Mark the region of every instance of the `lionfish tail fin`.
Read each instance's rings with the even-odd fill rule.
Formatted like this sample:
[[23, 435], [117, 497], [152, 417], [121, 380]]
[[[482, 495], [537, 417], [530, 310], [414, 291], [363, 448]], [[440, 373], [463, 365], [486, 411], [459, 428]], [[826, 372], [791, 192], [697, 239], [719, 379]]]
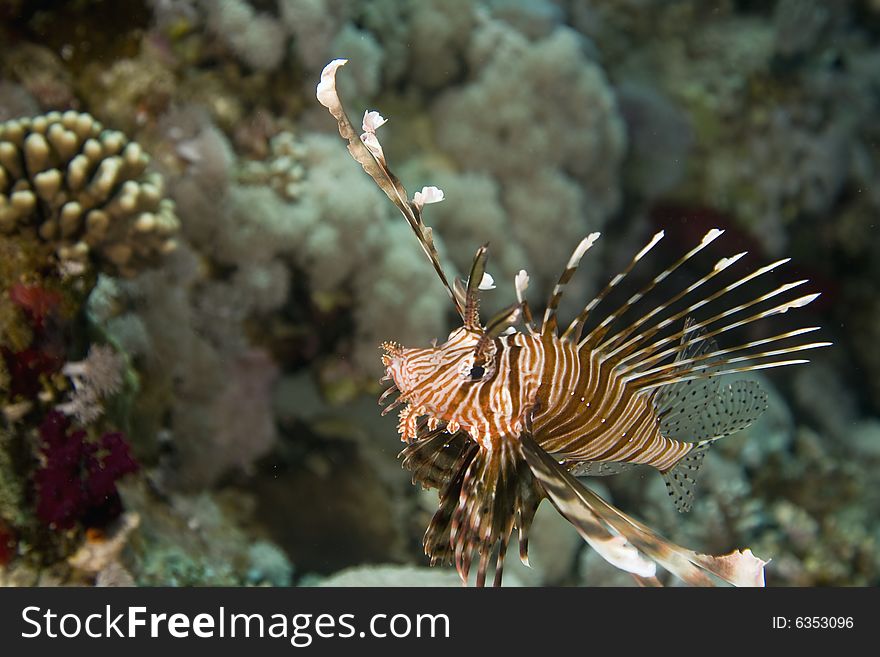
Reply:
[[583, 538], [611, 564], [633, 574], [641, 585], [656, 585], [660, 582], [655, 577], [655, 566], [659, 565], [688, 584], [700, 586], [715, 586], [720, 579], [736, 586], [764, 586], [764, 561], [754, 556], [748, 549], [721, 556], [715, 556], [697, 553], [670, 542], [643, 524], [612, 506], [582, 484], [533, 441], [529, 435], [522, 436], [523, 454], [532, 472], [556, 508], [572, 523]]
[[697, 482], [697, 478], [709, 445], [696, 445], [671, 468], [662, 474], [668, 493], [672, 497], [677, 510], [682, 514], [690, 511], [693, 503], [694, 491]]
[[415, 441], [401, 452], [404, 466], [413, 473], [413, 481], [424, 486], [440, 488], [440, 502], [424, 537], [425, 552], [432, 564], [453, 564], [465, 585], [468, 581], [473, 559], [477, 559], [476, 585], [483, 586], [494, 557], [494, 586], [501, 585], [507, 547], [514, 527], [518, 528], [521, 558], [527, 563], [528, 530], [543, 495], [514, 441], [502, 441], [497, 448], [487, 450], [458, 434], [454, 437], [437, 430]]

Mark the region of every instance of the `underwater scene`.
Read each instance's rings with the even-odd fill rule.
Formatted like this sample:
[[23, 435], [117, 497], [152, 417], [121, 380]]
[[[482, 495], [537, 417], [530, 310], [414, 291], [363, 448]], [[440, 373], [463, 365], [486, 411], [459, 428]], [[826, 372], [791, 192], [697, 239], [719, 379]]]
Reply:
[[461, 586], [564, 586], [706, 585], [877, 586], [880, 575], [880, 0], [0, 0], [0, 586]]

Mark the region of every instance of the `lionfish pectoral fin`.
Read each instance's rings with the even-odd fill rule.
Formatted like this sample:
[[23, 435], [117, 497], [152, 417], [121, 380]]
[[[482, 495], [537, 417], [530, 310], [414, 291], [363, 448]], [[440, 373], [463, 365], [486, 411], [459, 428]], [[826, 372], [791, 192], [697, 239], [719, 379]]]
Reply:
[[522, 456], [517, 444], [505, 438], [498, 446], [488, 449], [481, 447], [475, 451], [464, 475], [458, 498], [458, 504], [452, 516], [450, 538], [455, 565], [463, 582], [467, 584], [471, 563], [475, 555], [479, 559], [475, 582], [477, 586], [483, 586], [493, 553], [495, 556], [495, 586], [500, 586], [506, 549], [517, 518], [517, 512], [520, 507], [520, 482], [518, 474], [521, 470]]
[[764, 586], [764, 561], [754, 556], [748, 549], [721, 556], [715, 556], [697, 553], [670, 542], [646, 526], [612, 506], [583, 485], [534, 442], [530, 436], [523, 434], [522, 439], [523, 454], [532, 472], [555, 506], [575, 527], [585, 540], [613, 565], [634, 574], [640, 584], [655, 584], [654, 573], [650, 566], [659, 565], [690, 585], [712, 586], [717, 583], [709, 574], [736, 586]]
[[412, 471], [414, 479], [423, 485], [440, 486], [440, 502], [425, 534], [424, 541], [425, 552], [433, 564], [454, 564], [464, 584], [468, 582], [472, 561], [477, 560], [476, 585], [483, 586], [493, 559], [495, 568], [493, 586], [500, 586], [508, 543], [515, 527], [519, 530], [520, 555], [526, 562], [527, 534], [536, 510], [544, 495], [523, 458], [517, 442], [506, 438], [498, 448], [486, 449], [469, 440], [449, 439], [439, 435], [427, 435], [402, 451], [404, 466]]
[[398, 454], [403, 467], [412, 474], [412, 481], [426, 489], [443, 489], [461, 466], [470, 442], [462, 431], [451, 435], [443, 427], [431, 431], [425, 431], [421, 433]]
[[607, 561], [617, 567], [638, 576], [649, 578], [655, 576], [656, 568], [654, 563], [646, 559], [621, 535], [612, 533], [594, 509], [590, 497], [593, 493], [583, 486], [529, 437], [529, 436], [524, 435], [522, 440], [525, 459], [535, 477], [542, 485], [552, 503], [557, 509], [575, 528], [585, 541]]

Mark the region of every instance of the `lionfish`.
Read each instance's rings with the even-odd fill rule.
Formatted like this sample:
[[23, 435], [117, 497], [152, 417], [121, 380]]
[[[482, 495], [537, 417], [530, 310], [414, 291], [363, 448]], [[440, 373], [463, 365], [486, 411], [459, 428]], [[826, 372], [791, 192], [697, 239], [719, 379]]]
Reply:
[[[711, 443], [751, 425], [767, 406], [767, 397], [754, 380], [719, 385], [718, 376], [808, 362], [787, 355], [831, 344], [817, 341], [782, 347], [778, 343], [819, 329], [807, 327], [721, 349], [714, 338], [735, 329], [812, 302], [819, 294], [791, 297], [788, 293], [807, 281], [789, 283], [697, 321], [691, 314], [786, 263], [784, 259], [753, 271], [709, 294], [697, 294], [705, 284], [733, 266], [745, 253], [721, 259], [709, 272], [662, 303], [652, 303], [649, 292], [722, 234], [717, 228], [588, 331], [587, 324], [594, 310], [664, 236], [658, 232], [561, 333], [556, 315], [565, 287], [600, 234], [592, 233], [578, 244], [554, 288], [538, 328], [525, 296], [529, 276], [522, 270], [515, 278], [516, 302], [482, 325], [479, 310], [480, 290], [493, 287], [486, 270], [487, 244], [477, 250], [467, 281], [448, 282], [429, 228], [421, 219], [424, 205], [443, 200], [442, 190], [426, 186], [411, 199], [389, 167], [375, 131], [386, 121], [377, 111], [365, 112], [360, 135], [348, 119], [336, 89], [336, 72], [347, 60], [336, 59], [325, 67], [316, 91], [319, 102], [331, 112], [351, 154], [407, 219], [463, 322], [443, 343], [427, 348], [405, 348], [391, 341], [382, 345], [386, 380], [393, 382], [380, 401], [399, 395], [384, 412], [402, 403], [398, 432], [407, 445], [401, 453], [403, 465], [423, 487], [439, 489], [439, 507], [424, 536], [424, 549], [432, 564], [453, 563], [466, 585], [473, 559], [478, 558], [476, 585], [483, 586], [494, 555], [494, 586], [500, 586], [508, 541], [516, 528], [522, 562], [528, 565], [528, 532], [539, 504], [546, 497], [606, 561], [632, 574], [641, 585], [658, 585], [657, 564], [691, 585], [715, 585], [719, 579], [738, 586], [763, 586], [765, 562], [746, 549], [721, 556], [703, 555], [672, 543], [603, 500], [576, 477], [614, 474], [640, 464], [659, 470], [679, 511], [689, 511], [698, 470]], [[630, 310], [647, 307], [637, 320], [614, 332], [614, 322]], [[664, 318], [664, 311], [680, 302], [685, 307]], [[772, 307], [757, 309], [774, 299]]]

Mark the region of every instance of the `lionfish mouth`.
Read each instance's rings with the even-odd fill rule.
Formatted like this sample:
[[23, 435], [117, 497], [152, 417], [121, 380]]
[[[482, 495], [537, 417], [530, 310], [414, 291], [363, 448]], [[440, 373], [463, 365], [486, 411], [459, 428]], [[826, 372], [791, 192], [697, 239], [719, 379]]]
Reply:
[[400, 391], [402, 396], [414, 387], [406, 366], [406, 359], [404, 356], [404, 348], [396, 342], [384, 342], [380, 347], [386, 352], [380, 357], [385, 368], [385, 375], [381, 380], [381, 382], [393, 381], [393, 386], [389, 390], [396, 389]]
[[[403, 371], [402, 346], [395, 342], [383, 342], [380, 346], [385, 353], [380, 357], [385, 368], [385, 374], [379, 382], [383, 384], [390, 381], [391, 385], [383, 392], [378, 401], [379, 405], [383, 405], [391, 400], [389, 404], [382, 411], [383, 416], [402, 403], [406, 401], [406, 394], [399, 386]], [[400, 393], [398, 397], [393, 398], [394, 393]]]

